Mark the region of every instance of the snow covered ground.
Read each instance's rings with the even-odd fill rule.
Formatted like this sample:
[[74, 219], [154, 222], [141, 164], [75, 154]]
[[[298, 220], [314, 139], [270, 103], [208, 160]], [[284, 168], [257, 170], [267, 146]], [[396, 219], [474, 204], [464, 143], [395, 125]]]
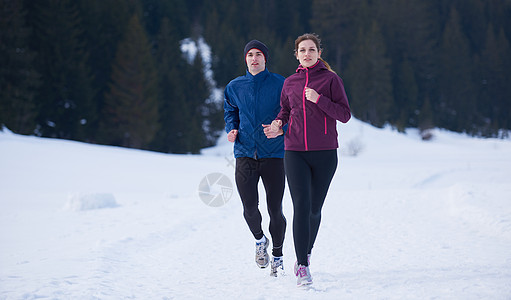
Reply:
[[[286, 276], [271, 278], [268, 269], [259, 270], [254, 263], [254, 242], [243, 219], [239, 197], [234, 186], [232, 147], [222, 136], [218, 146], [204, 150], [202, 155], [170, 155], [67, 141], [15, 135], [6, 131], [0, 134], [0, 299], [330, 299], [511, 299], [511, 140], [476, 139], [440, 130], [434, 130], [435, 139], [424, 143], [413, 130], [400, 134], [390, 129], [377, 129], [353, 119], [348, 124], [340, 124], [340, 162], [324, 207], [322, 224], [311, 261], [311, 272], [315, 282], [310, 289], [296, 288], [292, 270], [295, 259], [291, 226], [293, 212], [289, 194], [286, 189], [284, 206], [288, 227], [284, 250]], [[210, 185], [209, 195], [228, 202], [224, 205], [211, 206], [204, 203]], [[264, 214], [264, 227], [268, 225], [268, 214]], [[223, 175], [221, 184], [212, 184]], [[260, 209], [267, 210], [263, 200]]]

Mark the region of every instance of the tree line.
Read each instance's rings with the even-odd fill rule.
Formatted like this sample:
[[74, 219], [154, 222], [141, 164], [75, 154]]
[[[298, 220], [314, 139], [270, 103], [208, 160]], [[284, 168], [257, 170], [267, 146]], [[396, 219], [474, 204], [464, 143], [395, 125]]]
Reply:
[[[439, 127], [480, 136], [504, 137], [511, 128], [511, 50], [509, 42], [511, 35], [511, 2], [504, 0], [392, 0], [384, 1], [362, 0], [251, 0], [207, 1], [203, 0], [0, 0], [0, 124], [17, 133], [59, 138], [174, 153], [198, 153], [201, 148], [214, 145], [224, 125], [222, 103], [212, 95], [215, 88], [222, 89], [229, 81], [246, 71], [242, 48], [250, 39], [258, 39], [269, 45], [268, 69], [287, 77], [293, 73], [298, 63], [293, 55], [294, 39], [304, 32], [316, 32], [323, 40], [323, 56], [344, 80], [353, 113], [357, 118], [379, 127], [389, 124], [401, 131], [410, 126], [424, 129]], [[190, 60], [184, 57], [180, 48], [183, 40], [198, 41], [202, 38], [210, 47], [210, 62], [216, 87], [205, 73], [203, 55], [197, 54]]]

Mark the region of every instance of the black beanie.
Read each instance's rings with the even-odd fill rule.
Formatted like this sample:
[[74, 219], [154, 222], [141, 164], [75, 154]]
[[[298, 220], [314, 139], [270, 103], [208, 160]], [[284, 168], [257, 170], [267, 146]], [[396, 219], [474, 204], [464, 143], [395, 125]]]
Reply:
[[247, 54], [251, 49], [253, 49], [254, 48], [260, 50], [263, 54], [266, 62], [268, 59], [268, 49], [265, 44], [257, 40], [253, 40], [249, 42], [245, 45], [244, 52], [245, 59]]

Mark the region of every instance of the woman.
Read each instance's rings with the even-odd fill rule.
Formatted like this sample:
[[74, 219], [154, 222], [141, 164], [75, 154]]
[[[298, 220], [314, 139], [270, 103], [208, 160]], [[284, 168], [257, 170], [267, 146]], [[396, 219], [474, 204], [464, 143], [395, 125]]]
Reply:
[[270, 138], [280, 131], [283, 125], [289, 124], [285, 135], [285, 150], [284, 165], [294, 209], [293, 229], [295, 250], [297, 258], [295, 266], [295, 272], [298, 286], [312, 283], [309, 267], [310, 256], [320, 225], [322, 207], [337, 166], [337, 153], [338, 143], [336, 125], [336, 120], [346, 123], [351, 117], [351, 113], [342, 80], [321, 57], [322, 50], [319, 37], [314, 34], [304, 34], [295, 40], [295, 55], [300, 64], [296, 72], [285, 80], [281, 95], [281, 110], [276, 119], [269, 125], [264, 125], [266, 135]]

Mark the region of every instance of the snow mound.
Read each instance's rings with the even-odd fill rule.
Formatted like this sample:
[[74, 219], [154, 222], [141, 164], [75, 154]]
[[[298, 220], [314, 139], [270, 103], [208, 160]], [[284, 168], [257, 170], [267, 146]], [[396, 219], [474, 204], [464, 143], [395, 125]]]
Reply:
[[1, 126], [0, 127], [0, 135], [7, 137], [7, 136], [12, 137], [15, 135], [13, 132], [3, 125]]
[[70, 195], [65, 207], [66, 210], [79, 211], [91, 210], [107, 208], [114, 208], [119, 206], [116, 201], [114, 195], [109, 193], [79, 193]]

